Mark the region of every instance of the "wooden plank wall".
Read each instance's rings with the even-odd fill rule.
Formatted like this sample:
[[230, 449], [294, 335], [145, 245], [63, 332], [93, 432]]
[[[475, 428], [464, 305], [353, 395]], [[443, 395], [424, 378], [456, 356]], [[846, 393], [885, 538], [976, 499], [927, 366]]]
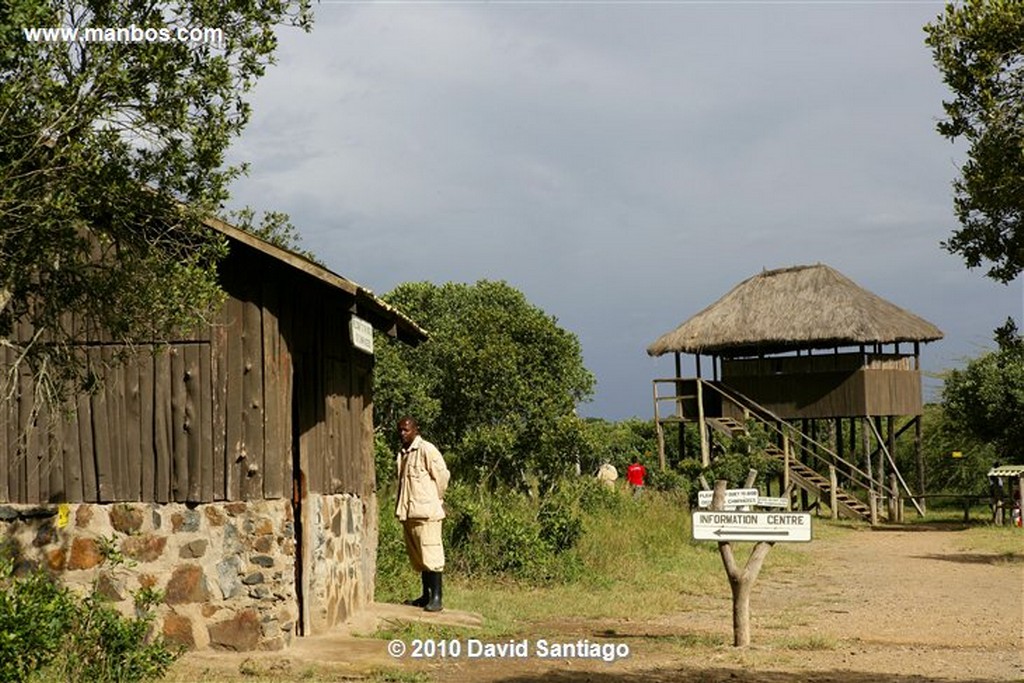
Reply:
[[[187, 342], [163, 347], [144, 346], [122, 363], [116, 359], [121, 347], [103, 344], [82, 348], [87, 363], [102, 379], [98, 391], [80, 394], [54, 415], [35, 399], [31, 377], [22, 372], [15, 394], [0, 408], [0, 434], [5, 435], [0, 455], [7, 466], [0, 481], [0, 500], [22, 503], [148, 501], [201, 501], [204, 469], [200, 463], [212, 462], [212, 449], [203, 415], [210, 413], [210, 392], [199, 388], [211, 384], [209, 343]], [[13, 359], [7, 357], [3, 365], [8, 368]]]
[[372, 357], [351, 347], [348, 324], [352, 312], [335, 297], [308, 303], [301, 316], [296, 311], [295, 336], [301, 358], [301, 369], [296, 372], [295, 391], [299, 392], [300, 461], [305, 472], [308, 491], [315, 493], [350, 493], [364, 496], [375, 488], [373, 451], [372, 396]]
[[[852, 417], [871, 415], [921, 415], [922, 405], [920, 372], [912, 370], [861, 370], [854, 372], [831, 372], [772, 375], [759, 377], [751, 376], [732, 377], [722, 380], [725, 384], [762, 405], [783, 418], [807, 418]], [[731, 417], [738, 417], [734, 412], [727, 409]]]
[[[12, 398], [0, 404], [0, 502], [203, 502], [285, 497], [292, 495], [293, 445], [298, 439], [309, 491], [363, 494], [373, 490], [372, 357], [351, 349], [348, 327], [352, 302], [347, 296], [256, 251], [235, 248], [221, 269], [222, 284], [230, 296], [207, 330], [167, 345], [143, 347], [123, 365], [116, 362], [123, 348], [106, 339], [82, 345], [83, 357], [104, 377], [99, 391], [80, 395], [57, 416], [36, 415], [30, 376], [15, 377]], [[0, 369], [11, 366], [11, 350], [0, 349]], [[293, 425], [294, 393], [299, 424]]]

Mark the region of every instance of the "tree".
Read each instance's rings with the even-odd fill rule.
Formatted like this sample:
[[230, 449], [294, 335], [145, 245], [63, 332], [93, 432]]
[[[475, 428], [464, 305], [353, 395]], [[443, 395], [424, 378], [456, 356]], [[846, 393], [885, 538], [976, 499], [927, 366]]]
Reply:
[[383, 297], [426, 328], [432, 338], [414, 349], [385, 341], [379, 345], [375, 385], [375, 408], [379, 422], [390, 431], [402, 415], [416, 416], [426, 433], [444, 450], [456, 475], [471, 481], [503, 482], [520, 487], [529, 473], [549, 482], [573, 468], [581, 455], [583, 422], [575, 416], [575, 406], [591, 394], [595, 379], [583, 366], [581, 347], [575, 335], [557, 326], [557, 320], [528, 302], [523, 294], [506, 283], [483, 280], [474, 285], [458, 284], [405, 283]]
[[[98, 327], [126, 347], [198, 324], [222, 296], [216, 281], [216, 265], [227, 249], [222, 239], [201, 225], [201, 220], [223, 208], [229, 182], [245, 169], [225, 166], [225, 148], [247, 123], [250, 111], [244, 97], [274, 58], [276, 25], [284, 23], [310, 28], [309, 0], [137, 0], [6, 0], [0, 4], [0, 353], [33, 372], [38, 386], [60, 387], [84, 377], [70, 341], [85, 326]], [[16, 321], [27, 322], [33, 334], [18, 339], [12, 335]]]
[[1024, 4], [1017, 0], [969, 0], [947, 5], [944, 13], [925, 28], [935, 62], [955, 98], [943, 104], [947, 118], [938, 124], [938, 131], [952, 141], [963, 137], [970, 145], [967, 162], [961, 167], [961, 177], [954, 182], [954, 206], [961, 226], [943, 246], [952, 253], [960, 254], [971, 268], [990, 262], [987, 276], [1004, 283], [1013, 280], [1024, 268], [1024, 96]]
[[997, 331], [996, 338], [998, 349], [971, 360], [963, 370], [951, 370], [946, 377], [943, 390], [943, 407], [949, 421], [959, 430], [970, 438], [992, 446], [1004, 462], [1024, 464], [1024, 451], [1020, 448], [1024, 440], [1024, 342], [1012, 319], [1008, 319], [1006, 324]]

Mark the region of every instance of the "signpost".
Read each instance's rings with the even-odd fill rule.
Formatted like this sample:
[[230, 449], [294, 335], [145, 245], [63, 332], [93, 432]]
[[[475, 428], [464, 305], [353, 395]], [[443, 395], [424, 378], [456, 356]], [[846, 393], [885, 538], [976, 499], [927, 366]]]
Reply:
[[811, 541], [811, 514], [802, 512], [746, 512], [724, 511], [694, 511], [692, 515], [692, 532], [694, 540], [727, 541], [806, 542]]
[[[717, 541], [720, 554], [728, 576], [733, 596], [733, 620], [734, 646], [747, 646], [750, 641], [749, 601], [752, 589], [767, 554], [776, 542], [807, 542], [811, 540], [811, 514], [804, 512], [792, 512], [786, 509], [763, 512], [736, 510], [737, 506], [753, 506], [789, 508], [788, 497], [771, 498], [758, 496], [758, 490], [752, 488], [729, 490], [724, 479], [715, 482], [715, 491], [700, 491], [698, 495], [699, 506], [706, 508], [717, 502], [714, 510], [700, 509], [692, 511], [691, 526], [693, 540]], [[756, 542], [743, 569], [737, 564], [732, 547], [732, 541]], [[756, 480], [757, 470], [750, 469], [744, 486], [751, 487]]]

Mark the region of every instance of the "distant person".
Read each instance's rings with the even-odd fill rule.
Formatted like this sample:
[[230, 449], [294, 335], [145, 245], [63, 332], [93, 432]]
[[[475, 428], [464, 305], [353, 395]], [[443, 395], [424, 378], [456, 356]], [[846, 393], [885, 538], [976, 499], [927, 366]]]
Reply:
[[615, 486], [615, 482], [618, 478], [618, 474], [616, 469], [610, 462], [606, 462], [601, 465], [595, 477], [606, 486], [613, 489]]
[[1005, 495], [1003, 477], [997, 474], [992, 474], [1001, 466], [1001, 462], [997, 460], [993, 464], [988, 478], [989, 482], [990, 494], [993, 500], [1001, 500]]
[[634, 499], [640, 496], [643, 490], [645, 483], [646, 470], [644, 466], [638, 462], [638, 457], [634, 456], [632, 462], [627, 469], [627, 479], [633, 490]]
[[398, 422], [398, 431], [402, 446], [397, 456], [398, 493], [395, 516], [402, 522], [405, 545], [413, 568], [421, 573], [422, 595], [405, 603], [431, 612], [442, 611], [442, 576], [445, 560], [442, 538], [442, 521], [445, 516], [443, 501], [450, 475], [443, 458], [438, 448], [420, 436], [418, 423], [412, 417], [405, 417]]

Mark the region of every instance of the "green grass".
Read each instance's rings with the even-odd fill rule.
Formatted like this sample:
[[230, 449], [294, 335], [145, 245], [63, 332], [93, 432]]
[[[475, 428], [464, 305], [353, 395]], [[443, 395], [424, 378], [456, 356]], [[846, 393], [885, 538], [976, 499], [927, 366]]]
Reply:
[[[597, 620], [622, 618], [643, 619], [691, 611], [698, 600], [707, 596], [730, 600], [730, 590], [716, 542], [691, 541], [690, 514], [684, 500], [676, 496], [651, 491], [637, 502], [625, 496], [619, 505], [587, 515], [583, 535], [575, 549], [584, 569], [577, 580], [540, 585], [492, 577], [472, 578], [455, 575], [446, 576], [446, 607], [478, 613], [485, 617], [484, 629], [471, 631], [482, 637], [506, 637], [527, 631], [531, 623], [563, 619]], [[777, 543], [763, 566], [761, 576], [796, 571], [813, 561], [809, 553]], [[409, 626], [416, 632], [399, 632], [389, 629], [377, 633], [380, 637], [422, 637], [431, 634], [424, 625]], [[744, 566], [754, 544], [732, 544], [738, 562]], [[815, 533], [833, 537], [846, 531], [841, 527], [833, 529], [816, 521]], [[414, 577], [409, 571], [410, 591]]]
[[791, 638], [783, 638], [775, 642], [775, 646], [786, 650], [805, 651], [830, 651], [840, 648], [840, 642], [833, 637], [817, 635], [810, 636]]

